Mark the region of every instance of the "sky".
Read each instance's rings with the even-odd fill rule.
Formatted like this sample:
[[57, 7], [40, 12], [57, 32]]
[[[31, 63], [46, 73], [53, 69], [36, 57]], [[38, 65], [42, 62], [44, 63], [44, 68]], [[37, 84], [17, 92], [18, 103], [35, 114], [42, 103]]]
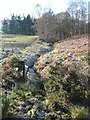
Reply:
[[[38, 4], [40, 4], [42, 9], [46, 7], [50, 7], [54, 12], [55, 13], [57, 13], [55, 14], [66, 11], [67, 7], [67, 2], [70, 0], [0, 0], [0, 20], [3, 20], [5, 18], [10, 18], [10, 17], [12, 14], [13, 13], [16, 15], [21, 15], [21, 17], [24, 13], [25, 17], [28, 13], [29, 14], [34, 17], [35, 16], [36, 18], [35, 6]], [[90, 0], [84, 0], [86, 1], [90, 1]]]
[[42, 8], [42, 9], [48, 6], [51, 7], [54, 12], [57, 13], [61, 12], [66, 10], [67, 5], [67, 1], [69, 0], [0, 0], [0, 19], [4, 19], [6, 17], [10, 17], [12, 13], [14, 13], [18, 15], [20, 14], [21, 15], [25, 14], [24, 15], [30, 14], [32, 16], [36, 16], [35, 10], [35, 6], [38, 4], [40, 4]]

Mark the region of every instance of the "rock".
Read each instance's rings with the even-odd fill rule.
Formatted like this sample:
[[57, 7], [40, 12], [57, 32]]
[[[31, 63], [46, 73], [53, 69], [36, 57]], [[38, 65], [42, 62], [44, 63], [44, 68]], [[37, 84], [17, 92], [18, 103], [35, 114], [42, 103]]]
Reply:
[[45, 48], [41, 48], [39, 51], [39, 52], [41, 55], [47, 52], [47, 49]]
[[38, 119], [40, 119], [41, 120], [45, 118], [45, 113], [42, 111], [38, 111], [37, 113]]
[[34, 69], [33, 68], [29, 68], [28, 72], [32, 74], [33, 75], [35, 75]]
[[6, 54], [2, 54], [1, 56], [0, 54], [0, 60], [8, 56]]
[[29, 70], [27, 76], [29, 80], [33, 82], [34, 81], [36, 81], [36, 75], [33, 69], [29, 68]]
[[31, 55], [27, 58], [26, 65], [31, 68], [34, 64], [40, 55], [38, 54], [33, 54]]
[[42, 48], [39, 50], [39, 54], [42, 55], [46, 53], [47, 52], [51, 51], [52, 49], [52, 47], [48, 46], [44, 47], [46, 48]]
[[49, 46], [47, 48], [47, 52], [51, 51], [53, 48]]
[[27, 75], [28, 80], [32, 86], [33, 85], [36, 86], [37, 84], [37, 82], [39, 79], [35, 72], [33, 68], [29, 68]]

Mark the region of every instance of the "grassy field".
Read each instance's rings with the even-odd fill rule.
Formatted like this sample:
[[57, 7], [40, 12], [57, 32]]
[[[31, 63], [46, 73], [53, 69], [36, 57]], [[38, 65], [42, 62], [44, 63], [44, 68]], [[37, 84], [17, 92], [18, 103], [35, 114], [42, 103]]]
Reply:
[[7, 43], [14, 42], [21, 43], [25, 43], [25, 44], [34, 42], [36, 40], [40, 37], [39, 36], [35, 36], [23, 35], [18, 35], [4, 34], [0, 34], [0, 38], [1, 40], [6, 42]]
[[35, 36], [23, 35], [17, 35], [13, 34], [15, 35], [7, 34], [0, 34], [0, 60], [7, 57], [15, 52], [17, 52], [25, 48], [26, 47], [30, 46], [31, 44], [38, 40], [39, 36]]

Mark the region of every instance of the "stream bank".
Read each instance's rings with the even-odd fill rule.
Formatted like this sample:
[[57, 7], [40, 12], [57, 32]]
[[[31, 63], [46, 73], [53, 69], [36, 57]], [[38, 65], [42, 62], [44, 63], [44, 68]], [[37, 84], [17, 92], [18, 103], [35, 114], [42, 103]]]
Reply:
[[25, 62], [25, 68], [27, 72], [27, 77], [29, 82], [30, 80], [31, 84], [35, 85], [35, 82], [39, 80], [40, 79], [36, 72], [35, 67], [34, 69], [34, 64], [37, 62], [38, 58], [52, 51], [53, 50], [53, 46], [49, 43], [41, 42], [42, 41], [38, 41], [34, 43], [30, 46], [28, 47], [27, 47], [23, 50], [22, 50], [16, 54], [16, 57], [20, 60]]
[[[34, 67], [34, 65], [37, 61], [39, 57], [47, 53], [52, 51], [53, 49], [53, 47], [48, 43], [46, 43], [38, 41], [34, 43], [28, 47], [24, 48], [26, 49], [20, 50], [19, 52], [12, 54], [18, 58], [20, 60], [25, 62], [25, 69], [27, 70], [28, 66], [29, 68], [27, 74], [27, 82], [25, 86], [24, 85], [24, 89], [28, 89], [28, 93], [24, 93], [23, 90], [21, 94], [21, 92], [18, 91], [20, 91], [18, 87], [18, 82], [17, 85], [17, 89], [15, 90], [14, 91], [16, 91], [14, 94], [13, 90], [12, 88], [12, 91], [5, 90], [7, 91], [7, 95], [6, 99], [11, 96], [11, 100], [12, 98], [10, 105], [10, 111], [9, 111], [11, 115], [12, 108], [13, 110], [12, 103], [15, 108], [15, 110], [16, 110], [15, 114], [17, 113], [19, 114], [14, 117], [17, 119], [24, 119], [29, 118], [28, 119], [31, 117], [28, 118], [29, 115], [30, 117], [32, 113], [35, 109], [37, 111], [36, 116], [38, 117], [34, 119], [36, 119], [43, 120], [45, 116], [45, 111], [43, 111], [41, 105], [44, 100], [44, 97], [41, 97], [44, 93], [43, 94], [41, 90], [43, 89], [43, 84], [41, 84], [39, 76], [38, 76]], [[22, 94], [25, 94], [25, 98], [24, 102], [21, 97], [22, 97]], [[36, 94], [36, 96], [35, 97], [31, 95], [31, 91], [30, 91], [33, 87], [32, 93], [33, 91], [33, 95]], [[17, 93], [21, 95], [19, 96], [17, 98]], [[40, 92], [40, 95], [37, 94], [37, 92]], [[32, 88], [29, 90], [30, 85]], [[17, 112], [18, 111], [20, 111], [20, 114]], [[14, 101], [18, 101], [17, 103]], [[16, 98], [13, 97], [15, 97], [16, 95]], [[18, 99], [19, 99], [21, 100], [17, 100]], [[5, 97], [4, 95], [3, 97]]]

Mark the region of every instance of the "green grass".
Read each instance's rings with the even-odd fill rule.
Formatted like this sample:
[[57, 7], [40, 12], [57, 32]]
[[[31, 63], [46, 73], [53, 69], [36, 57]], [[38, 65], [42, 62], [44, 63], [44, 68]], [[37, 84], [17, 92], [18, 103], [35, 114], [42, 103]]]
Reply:
[[7, 43], [11, 42], [24, 43], [31, 43], [38, 39], [39, 37], [40, 36], [36, 36], [22, 35], [18, 35], [4, 34], [0, 34], [1, 40], [5, 41]]

